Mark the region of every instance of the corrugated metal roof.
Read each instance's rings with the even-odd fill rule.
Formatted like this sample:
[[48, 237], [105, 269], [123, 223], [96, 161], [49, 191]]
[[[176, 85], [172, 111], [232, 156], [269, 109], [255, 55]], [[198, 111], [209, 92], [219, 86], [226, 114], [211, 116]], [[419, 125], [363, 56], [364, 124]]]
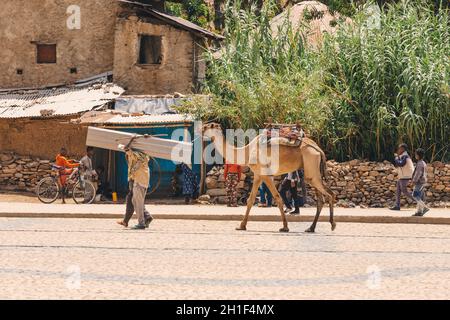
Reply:
[[[82, 88], [96, 84], [102, 83], [109, 83], [108, 78], [113, 76], [113, 71], [108, 71], [101, 74], [95, 75], [88, 78], [81, 79], [74, 82], [75, 83], [69, 87], [74, 89], [75, 87]], [[51, 84], [41, 87], [31, 87], [9, 88], [0, 88], [0, 94], [3, 93], [21, 92], [28, 91], [34, 91], [47, 89], [50, 90], [55, 90], [59, 88], [68, 88], [67, 84], [60, 83], [58, 84]]]
[[[182, 105], [185, 102], [190, 101], [194, 99], [194, 95], [191, 96], [184, 96], [180, 97], [170, 96], [122, 96], [116, 100], [114, 109], [121, 112], [134, 113], [154, 114], [175, 113], [173, 107]], [[206, 102], [209, 96], [203, 95], [195, 95], [196, 99], [204, 99]]]
[[135, 125], [158, 124], [191, 123], [195, 120], [191, 116], [182, 114], [164, 114], [152, 115], [142, 114], [136, 115], [125, 113], [119, 113], [115, 111], [93, 111], [85, 114], [80, 118], [79, 122], [83, 124], [113, 125]]
[[100, 107], [120, 96], [124, 91], [124, 89], [112, 83], [104, 84], [91, 84], [87, 86], [79, 86], [51, 88], [36, 90], [17, 90], [0, 93], [0, 118], [21, 118], [50, 117], [75, 114], [91, 110], [97, 107]]
[[118, 0], [121, 2], [127, 4], [134, 5], [140, 7], [145, 10], [146, 13], [153, 17], [172, 25], [174, 25], [190, 32], [194, 32], [213, 39], [220, 40], [226, 39], [221, 35], [214, 33], [199, 26], [189, 21], [179, 17], [174, 16], [158, 11], [154, 9], [149, 5], [138, 2], [125, 0]]

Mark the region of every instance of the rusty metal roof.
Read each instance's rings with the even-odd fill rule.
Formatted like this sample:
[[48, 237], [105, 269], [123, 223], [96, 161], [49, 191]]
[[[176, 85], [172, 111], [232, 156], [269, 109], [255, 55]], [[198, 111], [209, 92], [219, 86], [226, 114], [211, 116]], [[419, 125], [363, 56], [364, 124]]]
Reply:
[[101, 125], [135, 125], [162, 124], [191, 123], [195, 120], [191, 116], [182, 114], [155, 114], [151, 115], [147, 114], [132, 114], [110, 110], [105, 111], [93, 111], [85, 113], [78, 121], [74, 120], [73, 122], [77, 122], [82, 124]]
[[114, 109], [118, 111], [132, 113], [158, 114], [169, 113], [174, 113], [174, 107], [179, 106], [188, 101], [192, 101], [194, 98], [198, 99], [202, 99], [206, 102], [209, 98], [209, 96], [196, 94], [197, 95], [177, 96], [172, 96], [168, 95], [162, 96], [154, 96], [146, 95], [132, 96], [124, 95], [117, 99], [116, 100]]
[[141, 8], [144, 12], [148, 14], [152, 17], [162, 21], [166, 23], [193, 33], [206, 37], [217, 40], [222, 40], [226, 38], [221, 35], [214, 33], [195, 24], [189, 21], [182, 18], [170, 15], [153, 9], [151, 5], [146, 4], [134, 1], [124, 0], [117, 0], [122, 3], [136, 6]]
[[70, 115], [92, 110], [97, 107], [101, 107], [118, 97], [124, 92], [124, 89], [112, 83], [100, 83], [92, 84], [79, 86], [81, 85], [30, 90], [22, 90], [18, 89], [14, 90], [0, 92], [0, 118], [33, 118], [50, 117]]

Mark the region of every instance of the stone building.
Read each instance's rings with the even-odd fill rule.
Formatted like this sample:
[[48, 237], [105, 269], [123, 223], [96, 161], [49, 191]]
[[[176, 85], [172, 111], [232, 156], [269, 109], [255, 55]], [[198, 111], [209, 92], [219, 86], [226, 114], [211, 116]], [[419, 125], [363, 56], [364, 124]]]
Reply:
[[[3, 0], [0, 12], [0, 42], [3, 46], [0, 55], [0, 149], [33, 156], [47, 157], [54, 153], [63, 145], [72, 146], [78, 156], [83, 150], [86, 132], [62, 124], [94, 108], [114, 108], [113, 99], [123, 94], [133, 96], [133, 101], [142, 96], [149, 100], [153, 95], [181, 94], [194, 94], [205, 75], [205, 65], [202, 56], [203, 48], [223, 38], [186, 20], [166, 14], [163, 0], [130, 1], [122, 0], [57, 0], [53, 1], [31, 0]], [[88, 87], [93, 84], [120, 88], [119, 94], [94, 97], [102, 101], [93, 102], [88, 93], [93, 91]], [[74, 97], [71, 93], [85, 90], [86, 97]], [[133, 111], [146, 113], [145, 109]], [[38, 146], [45, 139], [45, 146]]]
[[0, 42], [2, 46], [0, 53], [0, 89], [36, 87], [65, 84], [107, 72], [112, 72], [115, 83], [125, 88], [128, 94], [142, 94], [193, 93], [204, 76], [204, 64], [201, 56], [202, 50], [209, 42], [222, 39], [222, 37], [180, 18], [171, 16], [157, 10], [163, 8], [164, 1], [146, 1], [134, 2], [122, 0], [65, 0], [51, 1], [31, 0], [3, 0], [0, 15]]
[[[0, 164], [0, 186], [15, 185], [30, 191], [38, 177], [34, 174], [19, 177], [23, 172], [10, 173], [14, 164], [8, 164], [10, 155], [15, 159], [39, 159], [39, 163], [51, 161], [63, 145], [67, 147], [72, 157], [79, 158], [85, 151], [87, 129], [74, 120], [91, 110], [120, 109], [145, 114], [162, 111], [168, 112], [175, 97], [195, 94], [205, 76], [205, 64], [202, 54], [207, 47], [224, 38], [183, 19], [165, 14], [165, 0], [145, 0], [137, 1], [115, 0], [3, 0], [0, 12], [0, 96], [0, 151], [7, 159]], [[102, 152], [107, 160], [105, 168], [113, 168], [118, 156]], [[148, 108], [149, 105], [163, 105], [165, 108]], [[123, 98], [116, 107], [115, 102], [118, 97]]]

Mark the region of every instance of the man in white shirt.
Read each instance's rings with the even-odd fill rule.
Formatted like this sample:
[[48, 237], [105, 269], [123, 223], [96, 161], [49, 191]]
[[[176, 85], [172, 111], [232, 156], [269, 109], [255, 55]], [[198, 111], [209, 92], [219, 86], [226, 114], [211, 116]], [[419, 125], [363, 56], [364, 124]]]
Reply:
[[94, 148], [89, 146], [86, 150], [86, 155], [80, 159], [81, 168], [80, 166], [82, 176], [87, 180], [92, 181], [95, 176], [97, 175], [93, 167], [93, 163], [92, 160], [94, 153]]
[[400, 210], [400, 202], [401, 194], [403, 194], [408, 198], [414, 201], [414, 199], [411, 194], [407, 189], [407, 185], [408, 185], [412, 177], [414, 170], [414, 165], [407, 151], [408, 147], [407, 145], [403, 143], [398, 146], [397, 154], [395, 154], [394, 165], [397, 169], [398, 177], [396, 188], [396, 202], [395, 206], [391, 207], [390, 210]]

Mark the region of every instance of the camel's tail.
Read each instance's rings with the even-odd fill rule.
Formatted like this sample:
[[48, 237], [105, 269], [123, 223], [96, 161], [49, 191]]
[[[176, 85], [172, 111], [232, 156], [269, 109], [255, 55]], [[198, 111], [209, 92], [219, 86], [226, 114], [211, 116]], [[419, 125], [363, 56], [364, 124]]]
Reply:
[[321, 166], [320, 164], [322, 177], [325, 181], [328, 177], [326, 161], [327, 163], [327, 161], [325, 153], [321, 150], [320, 149], [321, 157]]

